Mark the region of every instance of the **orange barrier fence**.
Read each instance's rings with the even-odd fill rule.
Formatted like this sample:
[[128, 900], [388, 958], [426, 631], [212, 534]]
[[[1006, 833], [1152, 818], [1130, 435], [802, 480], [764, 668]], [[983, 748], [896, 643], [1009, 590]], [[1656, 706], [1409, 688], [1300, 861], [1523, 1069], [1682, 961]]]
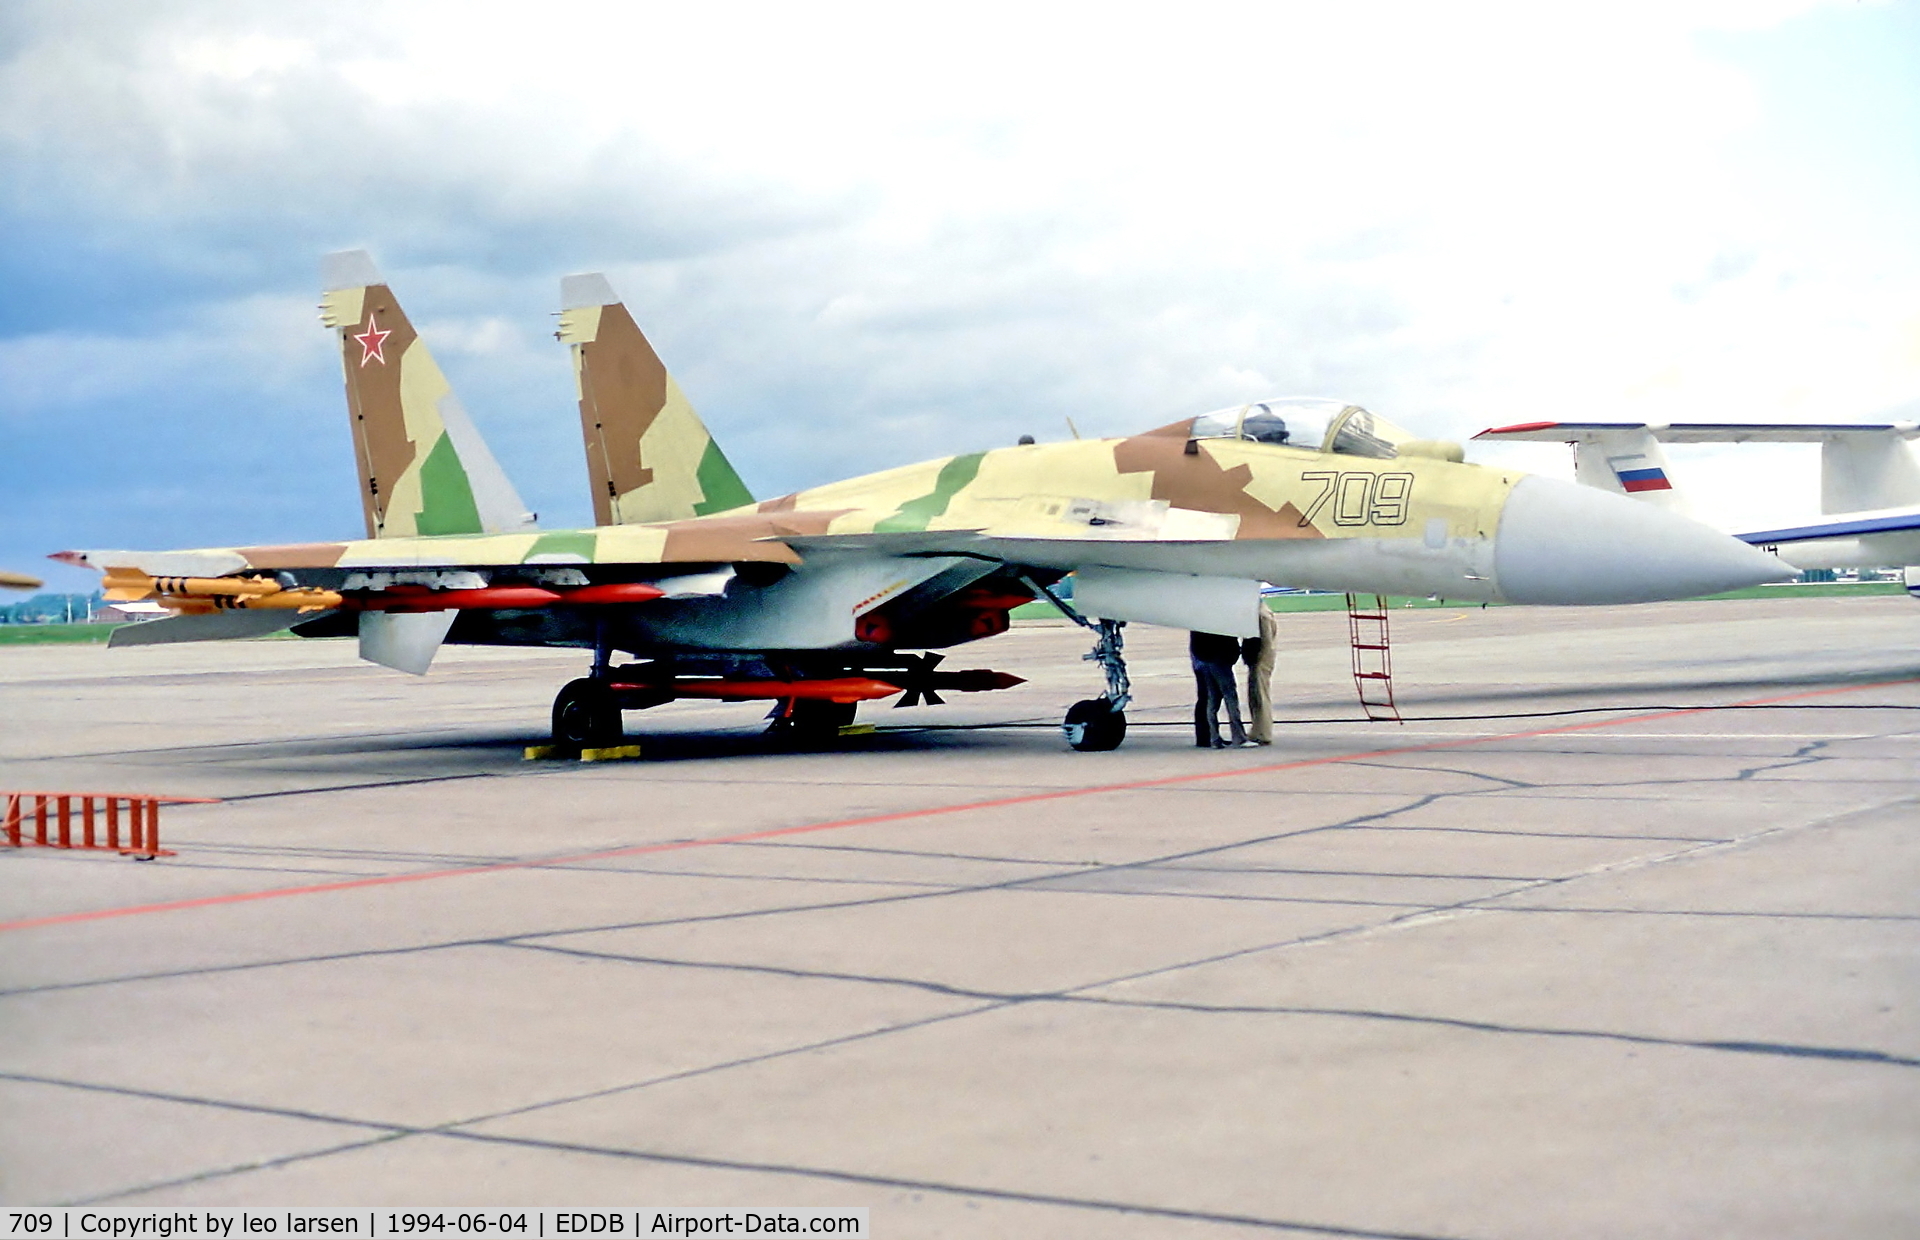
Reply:
[[[5, 845], [16, 848], [29, 846], [111, 851], [144, 859], [176, 855], [159, 847], [159, 807], [163, 804], [213, 803], [215, 799], [90, 792], [21, 792], [0, 792], [5, 799], [4, 813], [0, 815]], [[126, 842], [122, 845], [123, 805]]]

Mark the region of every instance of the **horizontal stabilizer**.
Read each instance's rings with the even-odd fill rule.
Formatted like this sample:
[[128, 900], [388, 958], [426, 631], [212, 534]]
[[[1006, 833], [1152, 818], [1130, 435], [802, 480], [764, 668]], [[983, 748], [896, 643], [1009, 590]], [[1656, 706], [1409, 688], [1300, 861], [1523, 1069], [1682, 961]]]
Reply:
[[175, 616], [125, 625], [114, 630], [108, 638], [109, 648], [172, 643], [239, 639], [257, 637], [288, 629], [295, 624], [319, 618], [311, 614], [289, 610], [277, 611], [238, 610]]

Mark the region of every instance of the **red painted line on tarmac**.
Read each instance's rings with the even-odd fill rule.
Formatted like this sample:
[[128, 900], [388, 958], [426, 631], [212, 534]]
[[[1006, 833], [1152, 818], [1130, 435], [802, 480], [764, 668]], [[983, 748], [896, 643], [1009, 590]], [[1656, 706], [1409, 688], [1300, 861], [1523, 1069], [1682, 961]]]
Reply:
[[1829, 695], [1920, 683], [1919, 677], [1891, 681], [1824, 688], [1712, 706], [1687, 708], [1516, 732], [1476, 736], [1224, 770], [1212, 770], [888, 812], [866, 816], [695, 839], [626, 846], [574, 854], [228, 894], [0, 922], [0, 932], [4, 932], [305, 895], [311, 895], [668, 852], [711, 846], [756, 842], [811, 833], [1106, 794], [1179, 785], [1621, 726], [1712, 712], [1788, 702]]

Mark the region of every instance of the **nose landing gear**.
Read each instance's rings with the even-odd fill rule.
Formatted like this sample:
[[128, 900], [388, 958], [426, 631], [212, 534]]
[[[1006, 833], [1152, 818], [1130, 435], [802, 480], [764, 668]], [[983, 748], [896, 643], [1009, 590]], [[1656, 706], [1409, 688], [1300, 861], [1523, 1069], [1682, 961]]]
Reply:
[[1123, 742], [1126, 731], [1125, 712], [1114, 707], [1105, 697], [1078, 701], [1068, 709], [1061, 730], [1074, 750], [1088, 752], [1113, 750]]
[[1102, 619], [1091, 623], [1076, 615], [1076, 619], [1097, 633], [1094, 648], [1082, 658], [1097, 663], [1107, 679], [1107, 692], [1103, 697], [1076, 702], [1067, 712], [1062, 725], [1063, 734], [1073, 749], [1086, 752], [1107, 751], [1119, 747], [1126, 735], [1125, 707], [1130, 703], [1130, 684], [1123, 655], [1123, 621]]

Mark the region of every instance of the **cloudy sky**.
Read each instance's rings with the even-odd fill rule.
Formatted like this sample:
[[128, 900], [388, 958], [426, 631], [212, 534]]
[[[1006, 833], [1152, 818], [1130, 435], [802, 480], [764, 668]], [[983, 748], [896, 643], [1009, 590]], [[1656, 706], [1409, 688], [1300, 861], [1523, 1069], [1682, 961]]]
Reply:
[[[589, 513], [566, 355], [550, 336], [561, 274], [606, 270], [757, 494], [769, 494], [910, 460], [1037, 437], [1120, 433], [1270, 394], [1340, 395], [1438, 438], [1551, 417], [1834, 419], [1864, 418], [1920, 396], [1920, 3], [1407, 4], [806, 6], [15, 2], [0, 11], [0, 564], [81, 589], [94, 579], [39, 558], [64, 546], [183, 546], [358, 536], [360, 525], [335, 347], [316, 319], [318, 255], [347, 246], [372, 249], [496, 452], [547, 525], [584, 524]], [[1732, 522], [1813, 508], [1813, 458], [1804, 450], [1696, 449], [1675, 459]], [[1565, 448], [1507, 448], [1527, 468], [1566, 473]]]

